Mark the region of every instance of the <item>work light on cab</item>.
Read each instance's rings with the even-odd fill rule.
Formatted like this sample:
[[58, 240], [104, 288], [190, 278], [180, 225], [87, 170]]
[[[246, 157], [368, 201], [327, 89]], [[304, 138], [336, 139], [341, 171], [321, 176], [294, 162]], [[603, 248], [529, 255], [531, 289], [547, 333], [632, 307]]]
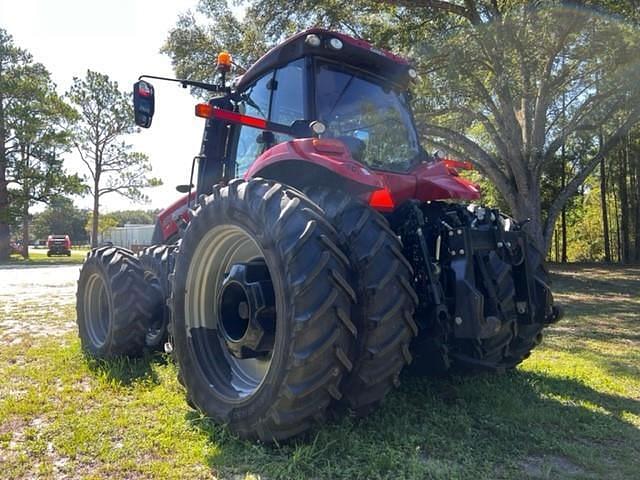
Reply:
[[319, 47], [321, 44], [321, 40], [319, 36], [315, 34], [308, 34], [305, 39], [305, 43], [306, 43], [312, 47]]

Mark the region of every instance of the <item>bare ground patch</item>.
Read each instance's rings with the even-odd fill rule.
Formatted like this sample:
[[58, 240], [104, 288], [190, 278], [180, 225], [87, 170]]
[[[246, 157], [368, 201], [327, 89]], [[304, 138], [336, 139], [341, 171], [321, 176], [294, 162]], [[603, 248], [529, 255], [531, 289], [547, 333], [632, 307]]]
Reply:
[[583, 469], [566, 458], [561, 456], [553, 455], [540, 456], [534, 455], [526, 458], [519, 463], [527, 477], [534, 479], [540, 479], [557, 478], [559, 475], [563, 477], [571, 477], [582, 476], [586, 473]]
[[78, 266], [0, 267], [0, 345], [18, 345], [30, 338], [44, 338], [59, 337], [75, 329], [75, 319], [71, 307], [75, 302], [76, 281], [78, 276]]

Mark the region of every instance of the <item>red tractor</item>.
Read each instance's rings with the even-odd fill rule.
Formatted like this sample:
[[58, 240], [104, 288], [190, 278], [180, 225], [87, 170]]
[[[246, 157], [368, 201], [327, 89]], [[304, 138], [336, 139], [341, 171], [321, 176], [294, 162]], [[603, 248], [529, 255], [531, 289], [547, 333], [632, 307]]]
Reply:
[[[416, 372], [463, 373], [512, 369], [540, 342], [543, 328], [560, 317], [554, 306], [542, 257], [518, 222], [493, 209], [466, 202], [480, 199], [478, 187], [458, 174], [471, 164], [430, 155], [421, 147], [410, 107], [409, 86], [417, 74], [406, 60], [350, 36], [314, 28], [294, 36], [268, 52], [229, 87], [226, 77], [232, 65], [228, 53], [218, 58], [218, 80], [214, 84], [156, 77], [213, 92], [212, 100], [196, 105], [196, 115], [206, 119], [201, 149], [192, 166], [192, 177], [197, 161], [197, 181], [178, 188], [187, 195], [158, 216], [154, 245], [137, 256], [122, 248], [104, 247], [91, 251], [80, 274], [77, 307], [79, 331], [85, 350], [99, 357], [134, 355], [162, 344], [174, 355], [191, 404], [242, 437], [274, 441], [301, 434], [339, 403], [362, 415], [370, 412], [399, 381], [400, 372], [408, 363]], [[154, 111], [154, 88], [144, 77], [133, 86], [136, 124], [149, 128]]]

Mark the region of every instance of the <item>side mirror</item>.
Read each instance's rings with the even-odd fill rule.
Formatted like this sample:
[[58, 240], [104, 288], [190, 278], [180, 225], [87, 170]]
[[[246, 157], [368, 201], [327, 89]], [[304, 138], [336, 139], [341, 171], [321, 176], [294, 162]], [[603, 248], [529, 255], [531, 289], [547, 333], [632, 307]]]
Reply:
[[137, 125], [144, 128], [149, 128], [151, 125], [155, 106], [154, 87], [148, 82], [141, 80], [134, 84], [133, 90], [134, 100], [134, 114], [136, 126]]

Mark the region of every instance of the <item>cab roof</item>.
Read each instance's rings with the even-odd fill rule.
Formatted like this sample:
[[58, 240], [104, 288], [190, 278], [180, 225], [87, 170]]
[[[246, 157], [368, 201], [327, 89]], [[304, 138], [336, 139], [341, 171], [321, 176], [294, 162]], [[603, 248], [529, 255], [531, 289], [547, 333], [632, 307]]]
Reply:
[[[368, 42], [341, 33], [319, 28], [311, 28], [290, 37], [283, 42], [271, 49], [252, 65], [236, 82], [236, 88], [240, 90], [253, 83], [266, 73], [299, 58], [306, 56], [315, 56], [327, 58], [349, 65], [388, 79], [404, 87], [408, 86], [410, 65], [407, 60], [386, 50], [377, 48]], [[307, 39], [311, 34], [320, 38], [320, 45], [314, 47]], [[329, 42], [335, 38], [342, 42], [342, 48], [338, 49], [331, 48]]]

